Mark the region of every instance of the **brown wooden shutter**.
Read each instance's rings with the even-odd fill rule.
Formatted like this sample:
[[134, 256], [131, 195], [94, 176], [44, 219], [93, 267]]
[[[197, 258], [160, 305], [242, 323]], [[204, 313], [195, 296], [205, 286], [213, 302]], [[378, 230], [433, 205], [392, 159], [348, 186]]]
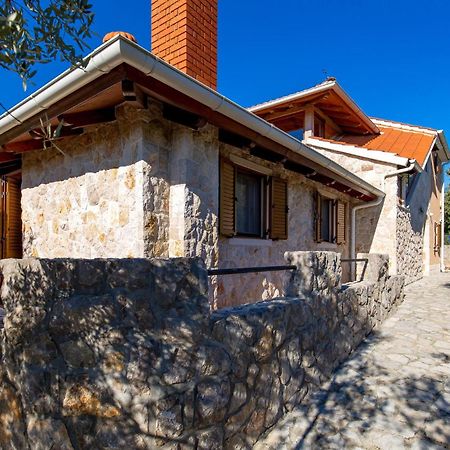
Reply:
[[442, 244], [442, 225], [440, 221], [439, 223], [435, 223], [435, 246], [434, 250], [437, 252], [440, 251]]
[[314, 219], [315, 225], [315, 240], [318, 242], [322, 242], [322, 213], [321, 215], [322, 207], [322, 199], [321, 195], [317, 192], [316, 191], [315, 198], [315, 215]]
[[222, 235], [230, 237], [235, 235], [235, 191], [235, 167], [231, 162], [222, 158], [220, 162], [220, 210], [219, 214], [220, 216], [220, 232]]
[[272, 239], [288, 239], [288, 201], [287, 182], [281, 179], [272, 177], [270, 181], [270, 203], [271, 207], [270, 212], [270, 230], [269, 237]]
[[21, 192], [20, 181], [11, 177], [6, 177], [6, 218], [5, 222], [6, 226], [5, 235], [5, 258], [22, 258], [22, 232], [21, 209]]
[[340, 201], [337, 201], [336, 206], [336, 244], [342, 244], [346, 242], [346, 204]]

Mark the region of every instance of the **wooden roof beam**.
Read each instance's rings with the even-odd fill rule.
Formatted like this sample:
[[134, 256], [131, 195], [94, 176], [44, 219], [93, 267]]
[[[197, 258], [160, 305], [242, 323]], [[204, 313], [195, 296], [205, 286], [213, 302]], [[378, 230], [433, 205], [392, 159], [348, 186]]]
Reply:
[[123, 79], [125, 75], [125, 65], [121, 65], [112, 71], [89, 83], [81, 89], [65, 97], [44, 111], [40, 115], [36, 115], [24, 121], [10, 130], [3, 133], [0, 137], [0, 145], [10, 141], [20, 135], [40, 125], [40, 120], [44, 115], [50, 119], [54, 118], [79, 105], [92, 97], [109, 88]]
[[62, 123], [64, 127], [71, 127], [76, 128], [86, 126], [112, 122], [116, 120], [115, 108], [106, 108], [104, 109], [99, 109], [90, 111], [86, 111], [74, 113], [68, 113], [62, 114], [58, 116], [58, 120]]
[[131, 105], [144, 110], [147, 106], [147, 100], [146, 96], [140, 88], [132, 81], [128, 79], [121, 80], [122, 91], [123, 97], [126, 102]]
[[281, 118], [290, 116], [297, 113], [302, 112], [319, 102], [325, 100], [330, 95], [328, 94], [320, 94], [312, 97], [305, 102], [297, 104], [293, 103], [286, 105], [281, 105], [274, 111], [269, 111], [268, 113], [264, 113], [254, 112], [268, 122]]

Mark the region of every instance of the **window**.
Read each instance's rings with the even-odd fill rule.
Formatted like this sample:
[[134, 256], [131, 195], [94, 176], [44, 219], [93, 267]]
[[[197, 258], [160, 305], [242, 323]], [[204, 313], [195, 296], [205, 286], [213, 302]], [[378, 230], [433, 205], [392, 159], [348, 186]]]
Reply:
[[262, 211], [263, 189], [263, 176], [256, 174], [244, 172], [238, 168], [236, 170], [236, 230], [237, 234], [260, 237], [262, 236]]
[[325, 242], [341, 244], [345, 243], [346, 239], [346, 206], [343, 202], [329, 198], [317, 193], [316, 196], [316, 208], [315, 215], [316, 241], [319, 242]]
[[220, 165], [220, 230], [221, 234], [228, 237], [241, 236], [276, 239], [287, 239], [287, 232], [288, 222], [287, 218], [288, 210], [287, 184], [284, 180], [263, 174], [240, 166], [222, 157]]
[[398, 194], [399, 202], [402, 206], [403, 205], [405, 204], [410, 191], [411, 191], [415, 178], [416, 174], [412, 174], [408, 173], [407, 174], [403, 174], [398, 177]]
[[434, 224], [434, 251], [435, 253], [439, 253], [442, 246], [442, 224], [443, 223], [439, 222]]

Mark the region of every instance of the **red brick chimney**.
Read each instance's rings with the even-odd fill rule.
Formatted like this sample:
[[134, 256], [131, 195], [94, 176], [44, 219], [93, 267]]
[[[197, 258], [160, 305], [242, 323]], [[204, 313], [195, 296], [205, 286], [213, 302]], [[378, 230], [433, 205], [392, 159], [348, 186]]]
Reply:
[[217, 30], [218, 0], [151, 0], [152, 10], [152, 52], [157, 56], [162, 58], [169, 63], [213, 89], [217, 89]]

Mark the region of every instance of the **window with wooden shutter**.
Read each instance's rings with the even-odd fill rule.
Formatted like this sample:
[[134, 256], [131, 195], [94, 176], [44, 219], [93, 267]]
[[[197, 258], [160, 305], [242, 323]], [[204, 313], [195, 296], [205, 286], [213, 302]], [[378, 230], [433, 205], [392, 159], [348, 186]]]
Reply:
[[435, 252], [439, 252], [441, 248], [442, 244], [442, 225], [440, 221], [439, 223], [435, 223], [434, 232], [435, 230], [434, 243], [434, 250]]
[[2, 246], [2, 258], [22, 258], [22, 232], [21, 209], [21, 184], [20, 180], [12, 177], [2, 177], [2, 215], [1, 219], [2, 224], [1, 228]]
[[315, 223], [315, 240], [318, 242], [322, 242], [322, 197], [317, 191], [315, 194], [315, 215], [314, 219]]
[[230, 237], [236, 235], [235, 212], [236, 211], [235, 204], [235, 181], [236, 175], [235, 166], [229, 161], [221, 158], [220, 167], [220, 231], [222, 235]]
[[270, 213], [270, 232], [269, 234], [271, 239], [287, 239], [288, 235], [288, 201], [287, 182], [278, 178], [271, 178], [270, 187], [270, 204], [271, 208]]
[[340, 201], [337, 201], [336, 206], [336, 240], [337, 244], [341, 244], [345, 243], [346, 239], [346, 204]]

